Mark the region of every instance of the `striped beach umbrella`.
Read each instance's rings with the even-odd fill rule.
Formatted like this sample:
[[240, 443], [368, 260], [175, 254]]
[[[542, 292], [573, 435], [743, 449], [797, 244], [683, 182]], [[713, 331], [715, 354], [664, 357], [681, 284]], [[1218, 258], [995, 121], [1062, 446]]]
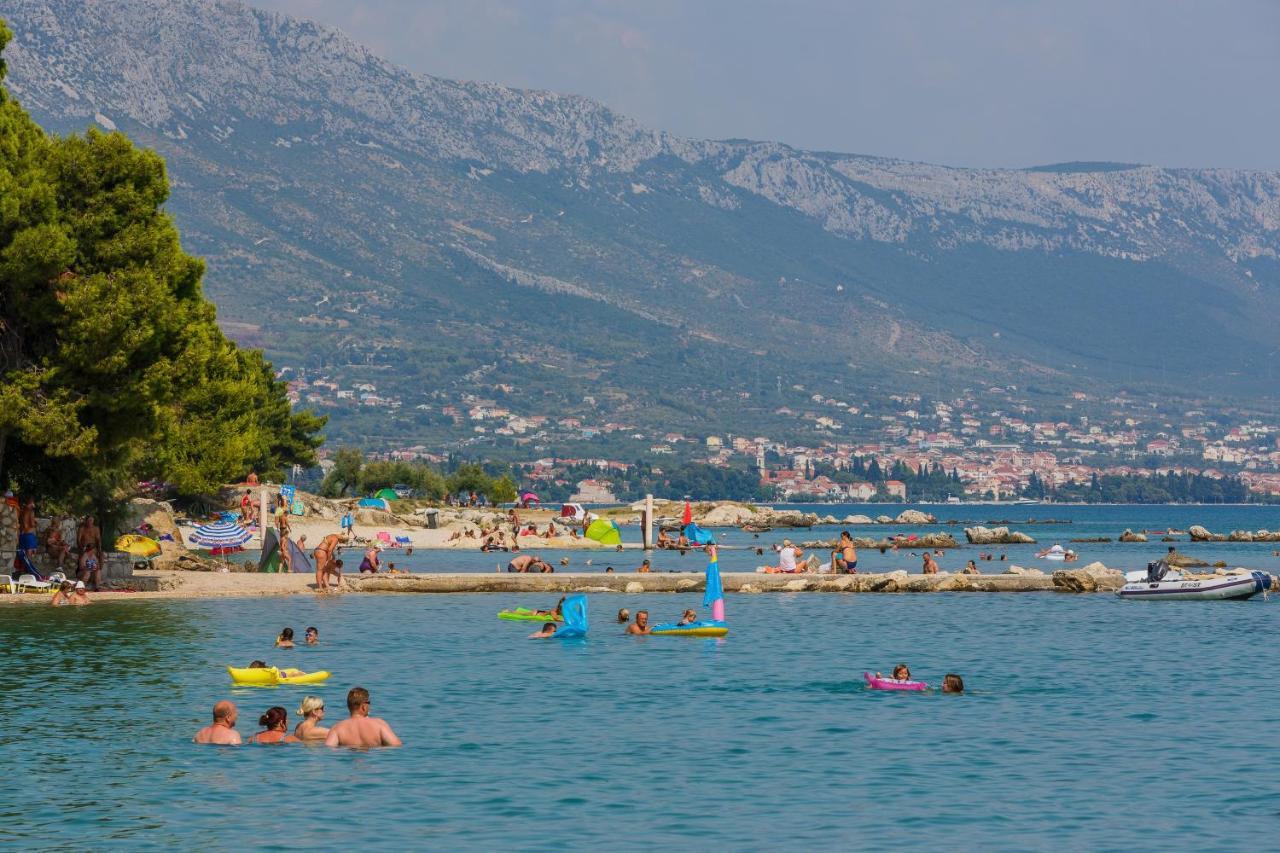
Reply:
[[214, 523], [199, 526], [186, 537], [189, 544], [199, 547], [213, 549], [231, 549], [243, 547], [254, 536], [238, 523], [227, 521], [221, 521]]

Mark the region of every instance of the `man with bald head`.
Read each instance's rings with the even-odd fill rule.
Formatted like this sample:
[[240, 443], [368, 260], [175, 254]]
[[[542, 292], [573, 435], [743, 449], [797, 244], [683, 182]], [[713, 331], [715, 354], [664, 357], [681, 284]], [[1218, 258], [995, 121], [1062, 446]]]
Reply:
[[192, 742], [202, 744], [237, 745], [242, 743], [241, 735], [235, 730], [238, 713], [236, 706], [230, 700], [223, 700], [216, 703], [213, 709], [213, 720], [212, 724], [198, 731], [194, 737]]

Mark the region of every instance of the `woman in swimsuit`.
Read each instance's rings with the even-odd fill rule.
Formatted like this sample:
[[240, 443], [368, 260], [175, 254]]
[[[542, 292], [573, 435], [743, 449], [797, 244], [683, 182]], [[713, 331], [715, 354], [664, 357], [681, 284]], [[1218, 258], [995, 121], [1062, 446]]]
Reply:
[[325, 707], [323, 699], [313, 696], [305, 696], [298, 710], [298, 714], [304, 718], [295, 728], [294, 734], [300, 741], [323, 741], [328, 733], [328, 729], [321, 725], [324, 718]]
[[256, 734], [251, 738], [251, 743], [262, 744], [291, 743], [300, 742], [299, 738], [287, 732], [287, 712], [283, 707], [273, 706], [264, 714], [260, 717], [259, 724], [264, 726], [264, 731]]
[[324, 538], [313, 552], [313, 557], [316, 563], [316, 584], [318, 592], [325, 592], [328, 588], [327, 579], [329, 564], [342, 538], [336, 534], [330, 534]]

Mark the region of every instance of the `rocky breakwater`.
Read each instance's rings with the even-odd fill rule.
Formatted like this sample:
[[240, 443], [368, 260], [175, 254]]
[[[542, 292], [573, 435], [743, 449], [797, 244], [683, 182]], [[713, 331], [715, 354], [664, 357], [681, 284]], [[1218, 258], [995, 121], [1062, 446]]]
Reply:
[[[488, 592], [564, 594], [569, 592], [637, 594], [644, 593], [700, 593], [705, 586], [702, 573], [668, 573], [645, 575], [618, 575], [557, 573], [544, 575], [467, 573], [348, 577], [345, 582], [352, 591], [420, 593]], [[1051, 578], [1043, 575], [969, 575], [945, 573], [922, 575], [897, 571], [883, 574], [834, 575], [824, 574], [792, 575], [765, 575], [750, 573], [723, 573], [722, 580], [725, 591], [731, 594], [818, 592], [876, 593], [951, 592], [1044, 592], [1058, 589]]]
[[1036, 544], [1036, 540], [1030, 536], [1019, 531], [1012, 531], [1006, 527], [989, 528], [982, 526], [963, 528], [968, 543], [978, 545], [1021, 544]]
[[1194, 542], [1280, 542], [1280, 531], [1271, 531], [1263, 529], [1257, 531], [1237, 530], [1233, 531], [1228, 534], [1215, 533], [1200, 525], [1193, 525], [1188, 530], [1189, 539]]
[[[854, 548], [888, 550], [896, 545], [901, 548], [905, 544], [909, 544], [912, 548], [933, 549], [958, 548], [959, 544], [949, 532], [931, 532], [919, 536], [906, 543], [902, 540], [895, 540], [884, 538], [878, 540], [868, 537], [853, 537]], [[830, 540], [813, 540], [801, 542], [801, 547], [807, 549], [836, 549], [839, 544], [838, 539]]]
[[1053, 587], [1060, 591], [1076, 593], [1114, 591], [1118, 590], [1125, 585], [1124, 575], [1121, 571], [1109, 568], [1100, 562], [1095, 562], [1079, 569], [1066, 569], [1055, 571], [1052, 576]]
[[[832, 515], [821, 516], [816, 513], [809, 513], [766, 506], [756, 506], [730, 502], [718, 502], [712, 505], [700, 504], [692, 507], [693, 521], [705, 528], [733, 527], [780, 528], [806, 528], [821, 524], [872, 525], [877, 524], [917, 525], [938, 524], [936, 517], [928, 513], [912, 509], [903, 510], [897, 516], [881, 515], [874, 519], [864, 515], [847, 515], [842, 519]], [[663, 518], [658, 521], [665, 527], [678, 526], [678, 518]]]
[[1119, 542], [1124, 543], [1144, 543], [1148, 541], [1147, 536], [1141, 533], [1135, 533], [1129, 529], [1125, 529], [1123, 533], [1119, 537]]

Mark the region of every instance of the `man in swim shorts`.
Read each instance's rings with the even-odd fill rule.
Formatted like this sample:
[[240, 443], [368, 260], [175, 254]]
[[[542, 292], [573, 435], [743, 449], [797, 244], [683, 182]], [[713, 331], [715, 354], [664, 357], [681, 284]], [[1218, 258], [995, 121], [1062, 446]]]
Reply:
[[77, 532], [77, 546], [79, 553], [77, 568], [77, 576], [79, 580], [93, 583], [94, 591], [98, 591], [101, 571], [101, 531], [97, 526], [93, 516], [86, 516], [82, 522]]
[[198, 731], [193, 738], [194, 743], [204, 744], [237, 745], [242, 743], [242, 738], [235, 728], [238, 715], [238, 710], [232, 701], [222, 700], [215, 704], [213, 711], [213, 720], [212, 724]]
[[351, 718], [339, 722], [330, 729], [324, 744], [329, 747], [354, 747], [363, 748], [401, 746], [402, 742], [384, 719], [369, 717], [370, 699], [368, 691], [361, 687], [353, 687], [348, 693], [347, 704]]
[[36, 519], [35, 503], [33, 498], [27, 497], [22, 504], [18, 515], [19, 527], [18, 550], [26, 552], [28, 557], [34, 559], [38, 546], [38, 539], [36, 531], [37, 524]]
[[832, 551], [832, 573], [847, 573], [852, 574], [856, 573], [857, 557], [856, 549], [853, 544], [851, 534], [847, 531], [842, 531], [837, 551]]
[[522, 554], [511, 559], [507, 567], [507, 572], [526, 573], [549, 573], [555, 570], [538, 556], [531, 554]]

